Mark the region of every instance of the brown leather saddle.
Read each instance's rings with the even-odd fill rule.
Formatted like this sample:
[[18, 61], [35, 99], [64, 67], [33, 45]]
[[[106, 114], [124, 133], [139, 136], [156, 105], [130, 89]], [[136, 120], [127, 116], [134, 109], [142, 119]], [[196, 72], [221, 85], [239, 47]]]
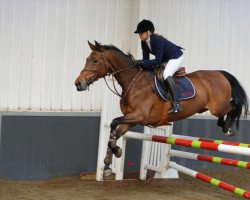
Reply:
[[[165, 67], [164, 65], [160, 65], [159, 68], [156, 69], [155, 74], [158, 80], [162, 83], [164, 83], [163, 72], [165, 68]], [[173, 78], [182, 77], [186, 75], [185, 67], [180, 67], [180, 69], [176, 72], [174, 73]]]

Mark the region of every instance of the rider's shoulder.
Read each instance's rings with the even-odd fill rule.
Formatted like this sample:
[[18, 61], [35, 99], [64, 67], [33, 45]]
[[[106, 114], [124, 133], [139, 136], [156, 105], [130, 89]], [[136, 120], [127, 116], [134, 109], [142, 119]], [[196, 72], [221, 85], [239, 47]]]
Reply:
[[151, 40], [162, 41], [167, 41], [167, 37], [166, 39], [163, 35], [157, 34], [152, 34], [150, 37]]

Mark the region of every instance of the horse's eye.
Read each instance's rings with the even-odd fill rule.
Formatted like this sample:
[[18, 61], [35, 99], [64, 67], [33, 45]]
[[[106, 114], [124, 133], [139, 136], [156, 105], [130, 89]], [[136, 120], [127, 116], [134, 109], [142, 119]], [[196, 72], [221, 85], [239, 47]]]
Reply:
[[98, 61], [99, 60], [93, 60], [93, 62], [95, 65]]

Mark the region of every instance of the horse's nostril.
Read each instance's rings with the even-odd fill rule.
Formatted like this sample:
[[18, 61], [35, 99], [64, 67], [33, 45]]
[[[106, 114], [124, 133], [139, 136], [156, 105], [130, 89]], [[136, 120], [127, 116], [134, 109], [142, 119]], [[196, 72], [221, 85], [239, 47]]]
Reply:
[[77, 91], [82, 91], [82, 89], [81, 82], [75, 82], [75, 84]]

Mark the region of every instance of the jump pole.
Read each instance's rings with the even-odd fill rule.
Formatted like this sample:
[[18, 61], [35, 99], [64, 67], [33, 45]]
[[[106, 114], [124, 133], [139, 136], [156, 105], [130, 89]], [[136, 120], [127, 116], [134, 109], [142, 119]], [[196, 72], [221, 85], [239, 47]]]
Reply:
[[[136, 139], [164, 143], [183, 146], [196, 148], [205, 149], [229, 153], [245, 155], [250, 156], [250, 148], [225, 144], [218, 144], [210, 142], [193, 140], [184, 139], [154, 135], [140, 134], [135, 134], [131, 132], [127, 132], [125, 135], [126, 137]], [[168, 165], [169, 167], [200, 180], [204, 182], [209, 183], [216, 186], [238, 195], [246, 198], [250, 199], [250, 192], [221, 181], [185, 167], [170, 161]], [[199, 160], [194, 157], [202, 154], [192, 154], [192, 153], [183, 155], [189, 152], [183, 152], [174, 150], [170, 150], [170, 154], [180, 157], [190, 158]], [[222, 164], [225, 162], [226, 164], [234, 166], [235, 164], [236, 160], [227, 159], [227, 162], [217, 161], [218, 163]], [[211, 156], [201, 155], [203, 156], [199, 156], [200, 160], [209, 161], [211, 162]], [[249, 167], [249, 162], [243, 162], [244, 164], [237, 164], [237, 166], [247, 168]], [[212, 157], [216, 159], [219, 157]], [[236, 161], [238, 162], [242, 162], [243, 161]], [[218, 158], [221, 159], [223, 158]]]
[[210, 177], [206, 175], [190, 169], [177, 164], [173, 162], [170, 162], [169, 164], [169, 168], [170, 167], [185, 174], [193, 177], [200, 180], [211, 184], [226, 190], [236, 194], [243, 197], [250, 199], [250, 192], [246, 191], [242, 189], [226, 183], [214, 178]]
[[173, 156], [190, 159], [195, 160], [210, 162], [219, 164], [231, 166], [244, 168], [249, 169], [250, 169], [250, 162], [248, 162], [236, 160], [224, 158], [219, 157], [211, 156], [200, 154], [193, 153], [181, 151], [171, 149], [169, 152], [171, 156]]
[[204, 138], [196, 137], [181, 135], [172, 134], [171, 136], [175, 138], [185, 139], [194, 140], [208, 142], [219, 144], [225, 144], [234, 146], [238, 146], [250, 148], [250, 144], [236, 142], [228, 141], [220, 140], [212, 139]]
[[125, 135], [126, 137], [136, 139], [142, 140], [151, 141], [170, 144], [196, 148], [217, 151], [227, 153], [238, 154], [243, 155], [250, 156], [250, 148], [243, 147], [239, 146], [235, 146], [224, 144], [219, 144], [203, 141], [192, 140], [169, 137], [155, 135], [141, 134], [135, 134], [131, 132], [127, 132]]

